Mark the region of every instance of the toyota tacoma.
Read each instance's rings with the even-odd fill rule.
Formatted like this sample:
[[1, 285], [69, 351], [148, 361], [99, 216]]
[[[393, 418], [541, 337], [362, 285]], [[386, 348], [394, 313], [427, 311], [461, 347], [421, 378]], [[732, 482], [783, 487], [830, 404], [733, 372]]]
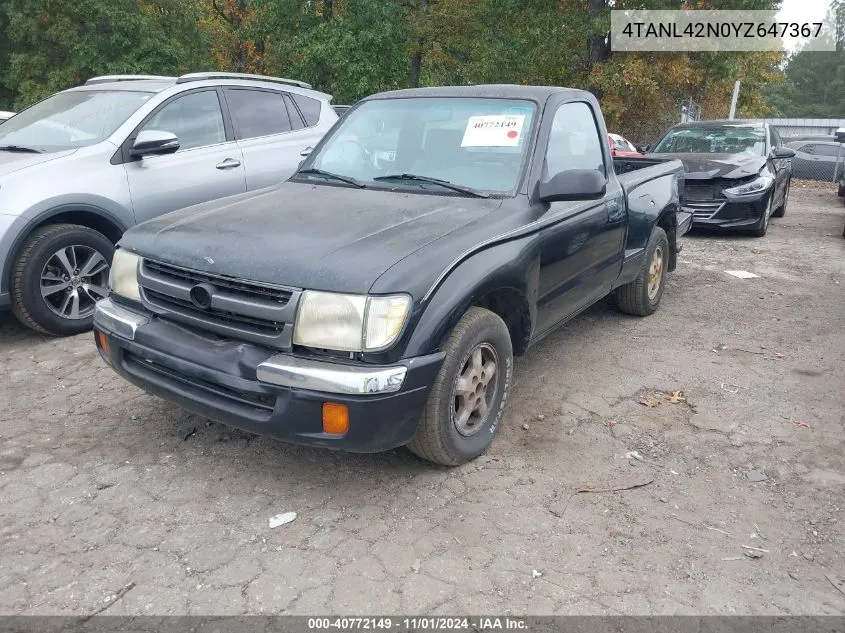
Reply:
[[186, 208], [133, 227], [122, 237], [111, 268], [110, 297], [96, 304], [95, 340], [102, 357], [129, 382], [200, 415], [250, 432], [309, 445], [372, 453], [404, 445], [423, 458], [444, 465], [459, 465], [485, 452], [499, 427], [512, 379], [513, 357], [611, 292], [622, 312], [645, 317], [658, 309], [669, 272], [676, 267], [679, 237], [690, 227], [691, 215], [682, 211], [683, 168], [679, 160], [612, 159], [605, 125], [596, 99], [585, 91], [553, 87], [476, 86], [414, 89], [377, 94], [358, 102], [312, 151], [289, 181], [272, 188]]

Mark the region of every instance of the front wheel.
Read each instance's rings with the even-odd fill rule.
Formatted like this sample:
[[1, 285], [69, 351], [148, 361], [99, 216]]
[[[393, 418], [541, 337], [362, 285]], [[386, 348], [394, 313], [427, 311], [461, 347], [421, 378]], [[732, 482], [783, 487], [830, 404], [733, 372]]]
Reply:
[[466, 312], [452, 331], [443, 349], [446, 354], [443, 364], [435, 380], [419, 428], [407, 448], [422, 458], [442, 465], [455, 466], [468, 462], [482, 454], [490, 445], [499, 425], [511, 382], [513, 361], [512, 346], [508, 329], [500, 317], [488, 310], [473, 306]]
[[764, 237], [767, 232], [770, 218], [772, 214], [772, 207], [774, 195], [773, 193], [769, 195], [767, 204], [762, 217], [760, 226], [750, 232], [753, 237]]
[[104, 235], [87, 227], [65, 224], [56, 224], [43, 227], [33, 232], [24, 245], [14, 265], [11, 288], [14, 314], [23, 324], [37, 331], [55, 335], [70, 335], [91, 330], [95, 303], [108, 295], [108, 277], [115, 246]]

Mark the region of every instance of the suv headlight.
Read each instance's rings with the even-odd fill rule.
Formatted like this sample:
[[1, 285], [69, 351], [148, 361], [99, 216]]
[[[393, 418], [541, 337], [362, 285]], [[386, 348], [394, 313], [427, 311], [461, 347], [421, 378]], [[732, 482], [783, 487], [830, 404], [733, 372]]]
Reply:
[[759, 193], [765, 191], [773, 182], [773, 178], [766, 176], [761, 176], [752, 181], [736, 187], [723, 189], [723, 193], [733, 196], [739, 196]]
[[406, 295], [378, 296], [351, 295], [314, 291], [305, 291], [302, 295], [294, 328], [293, 343], [302, 346], [350, 352], [379, 350], [387, 348], [395, 342], [401, 331], [407, 317], [410, 306], [410, 297]]
[[109, 285], [112, 292], [123, 297], [139, 302], [141, 301], [140, 292], [137, 277], [137, 273], [140, 261], [138, 256], [128, 251], [119, 248], [114, 254], [111, 267], [109, 279]]

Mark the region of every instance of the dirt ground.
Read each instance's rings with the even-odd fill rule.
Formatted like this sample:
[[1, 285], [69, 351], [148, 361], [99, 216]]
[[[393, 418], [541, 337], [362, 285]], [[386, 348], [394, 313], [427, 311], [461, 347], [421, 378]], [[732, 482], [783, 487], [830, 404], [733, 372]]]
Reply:
[[[487, 455], [458, 469], [433, 468], [403, 450], [377, 455], [354, 455], [291, 446], [208, 423], [124, 383], [98, 358], [90, 334], [57, 341], [23, 330], [10, 315], [0, 315], [0, 412], [0, 614], [89, 614], [134, 582], [106, 614], [376, 613], [651, 614], [844, 614], [845, 594], [833, 585], [845, 575], [845, 211], [832, 186], [805, 188], [794, 182], [787, 216], [773, 221], [766, 238], [690, 235], [657, 314], [646, 319], [626, 318], [602, 303], [538, 345], [516, 363], [515, 384], [499, 435]], [[296, 521], [270, 530], [268, 518], [284, 511], [297, 511]], [[738, 279], [724, 270], [749, 270], [760, 278]], [[577, 492], [640, 485], [613, 492]]]

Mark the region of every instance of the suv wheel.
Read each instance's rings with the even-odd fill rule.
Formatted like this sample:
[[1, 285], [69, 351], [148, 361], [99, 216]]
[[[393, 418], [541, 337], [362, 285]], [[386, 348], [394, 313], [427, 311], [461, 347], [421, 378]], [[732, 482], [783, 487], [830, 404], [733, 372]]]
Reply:
[[473, 306], [466, 312], [452, 331], [444, 347], [446, 357], [433, 385], [419, 428], [407, 447], [420, 457], [439, 464], [454, 466], [465, 463], [482, 454], [490, 445], [499, 425], [511, 382], [513, 361], [510, 333], [502, 319], [491, 311]]
[[86, 227], [67, 224], [56, 224], [37, 229], [26, 241], [14, 265], [11, 284], [14, 315], [25, 325], [37, 331], [55, 335], [70, 335], [87, 331], [92, 327], [94, 306], [97, 301], [108, 296], [108, 277], [115, 246], [103, 234]]

